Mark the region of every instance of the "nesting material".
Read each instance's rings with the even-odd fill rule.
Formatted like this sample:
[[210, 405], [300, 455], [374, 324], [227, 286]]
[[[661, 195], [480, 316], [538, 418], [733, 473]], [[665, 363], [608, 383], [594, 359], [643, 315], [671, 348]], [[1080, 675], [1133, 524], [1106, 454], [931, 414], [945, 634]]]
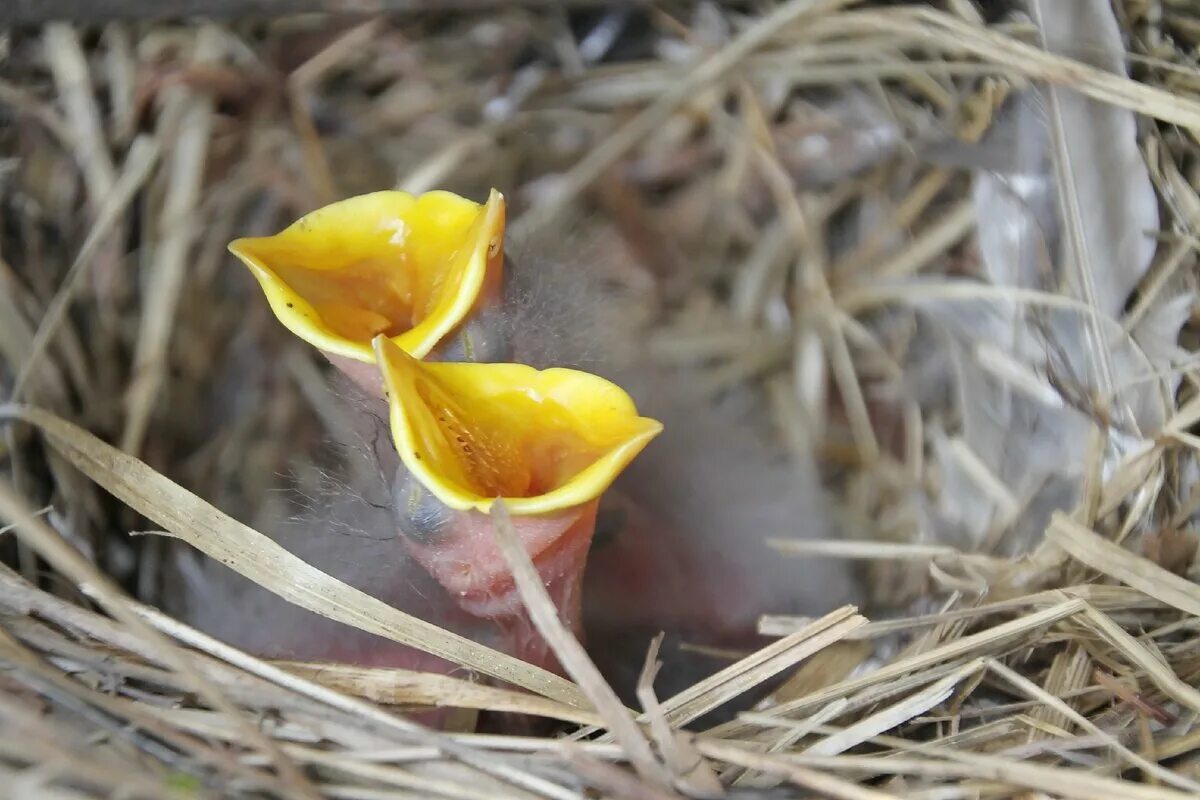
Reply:
[[[1200, 502], [1195, 296], [1200, 199], [1200, 17], [1190, 4], [1070, 0], [912, 5], [790, 0], [761, 15], [756, 4], [475, 4], [458, 15], [421, 2], [370, 20], [298, 1], [293, 16], [222, 2], [219, 22], [140, 21], [137, 0], [90, 6], [87, 27], [29, 19], [0, 33], [0, 786], [29, 797], [583, 798], [587, 797], [1184, 798], [1200, 794], [1200, 595], [1195, 518]], [[678, 643], [656, 639], [633, 663], [637, 691], [622, 699], [561, 619], [498, 507], [496, 540], [523, 603], [566, 676], [518, 660], [479, 638], [389, 604], [265, 535], [296, 509], [289, 497], [352, 493], [367, 507], [381, 467], [319, 358], [277, 323], [253, 279], [225, 250], [231, 239], [268, 236], [313, 209], [382, 188], [415, 194], [441, 188], [466, 198], [453, 263], [484, 281], [499, 215], [509, 215], [508, 255], [591, 270], [588, 324], [543, 316], [545, 339], [521, 344], [537, 368], [565, 352], [586, 369], [606, 319], [616, 339], [704, 407], [750, 409], [756, 433], [818, 467], [837, 521], [819, 541], [756, 536], [757, 515], [723, 507], [713, 520], [749, 520], [740, 535], [778, 570], [858, 569], [865, 603], [801, 615], [784, 601], [757, 624], [768, 645], [704, 650], [709, 676], [674, 692], [658, 665]], [[203, 574], [197, 552], [329, 623], [440, 659], [440, 671], [260, 658], [182, 621], [178, 596]], [[363, 358], [384, 328], [338, 334], [344, 356]], [[258, 271], [285, 311], [296, 300]], [[243, 631], [267, 620], [247, 611]]]

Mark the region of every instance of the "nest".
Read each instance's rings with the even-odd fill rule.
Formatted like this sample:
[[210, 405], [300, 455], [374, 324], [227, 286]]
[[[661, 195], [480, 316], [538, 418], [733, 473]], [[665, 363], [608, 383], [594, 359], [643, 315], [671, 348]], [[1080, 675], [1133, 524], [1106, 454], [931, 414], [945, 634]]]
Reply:
[[[562, 7], [482, 2], [460, 15], [409, 2], [392, 17], [311, 14], [248, 18], [269, 4], [312, 13], [322, 3], [217, 3], [218, 22], [148, 21], [150, 3], [116, 0], [76, 9], [91, 27], [43, 22], [72, 3], [19, 4], [0, 40], [0, 385], [3, 389], [0, 495], [0, 772], [11, 797], [160, 797], [231, 795], [334, 798], [483, 797], [1184, 798], [1200, 793], [1200, 593], [1195, 576], [1197, 373], [1187, 356], [1192, 303], [1179, 303], [1165, 339], [1184, 354], [1148, 376], [1114, 357], [1105, 382], [1072, 372], [1069, 357], [1036, 368], [993, 356], [988, 379], [1070, 408], [1085, 421], [1080, 448], [1039, 455], [1038, 466], [1076, 475], [1069, 504], [1036, 502], [972, 445], [964, 395], [924, 373], [949, 356], [920, 315], [931, 307], [1033, 309], [1022, 323], [1052, 333], [1059, 312], [1095, 321], [1105, 277], [1092, 267], [1032, 289], [957, 280], [981, 276], [978, 191], [999, 118], [1033, 87], [1050, 87], [1052, 118], [1066, 94], [1133, 113], [1159, 212], [1156, 255], [1113, 322], [1127, 337], [1172, 292], [1195, 288], [1200, 18], [1187, 0], [1115, 3], [1131, 79], [1090, 65], [1089, 53], [1055, 53], [1030, 18], [957, 0], [928, 6], [840, 2]], [[506, 190], [515, 241], [584, 240], [620, 257], [652, 310], [655, 357], [696, 366], [709, 393], [752, 382], [765, 388], [779, 433], [796, 450], [814, 450], [846, 524], [843, 541], [774, 544], [789, 557], [861, 560], [872, 620], [849, 607], [816, 619], [772, 616], [759, 625], [774, 641], [673, 697], [656, 698], [653, 648], [638, 686], [639, 709], [626, 709], [548, 609], [522, 553], [498, 523], [524, 599], [571, 678], [558, 678], [403, 613], [305, 564], [255, 529], [277, 511], [280, 477], [325, 440], [329, 410], [317, 361], [286, 338], [224, 251], [235, 235], [272, 230], [312, 207], [384, 184], [416, 192], [440, 187], [481, 199], [492, 185]], [[315, 613], [446, 658], [481, 680], [388, 669], [262, 661], [163, 614], [172, 541], [189, 545]], [[551, 736], [480, 734], [479, 714], [521, 714], [556, 722]], [[1113, 386], [1156, 384], [1153, 430], [1124, 419]], [[769, 683], [769, 697], [715, 726], [705, 715]], [[443, 731], [425, 729], [409, 715], [433, 707], [455, 709]]]

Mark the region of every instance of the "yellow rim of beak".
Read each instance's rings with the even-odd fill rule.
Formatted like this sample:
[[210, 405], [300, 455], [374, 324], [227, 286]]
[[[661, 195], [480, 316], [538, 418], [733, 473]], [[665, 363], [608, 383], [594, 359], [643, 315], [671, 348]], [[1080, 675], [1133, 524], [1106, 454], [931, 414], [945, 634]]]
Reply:
[[259, 282], [276, 317], [297, 336], [320, 349], [373, 364], [372, 338], [381, 334], [412, 355], [423, 357], [472, 310], [490, 270], [500, 270], [503, 258], [504, 198], [493, 189], [485, 206], [445, 191], [433, 191], [418, 196], [396, 191], [384, 191], [350, 198], [313, 211], [275, 236], [237, 239], [228, 249], [246, 264]]
[[658, 421], [639, 416], [631, 398], [619, 387], [599, 377], [575, 370], [557, 368], [539, 370], [520, 364], [434, 363], [416, 360], [381, 335], [374, 344], [387, 391], [393, 440], [405, 465], [425, 487], [450, 508], [489, 512], [493, 502], [501, 497], [515, 515], [538, 515], [574, 507], [597, 498], [662, 428]]

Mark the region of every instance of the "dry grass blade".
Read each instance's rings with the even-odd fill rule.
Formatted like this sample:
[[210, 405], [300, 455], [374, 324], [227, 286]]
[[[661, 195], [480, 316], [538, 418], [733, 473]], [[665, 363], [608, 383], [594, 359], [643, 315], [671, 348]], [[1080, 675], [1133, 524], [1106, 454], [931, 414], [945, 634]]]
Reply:
[[571, 168], [562, 178], [557, 188], [544, 203], [531, 209], [519, 222], [521, 235], [526, 235], [553, 220], [563, 207], [599, 178], [607, 169], [671, 116], [677, 107], [704, 87], [721, 77], [747, 56], [785, 28], [805, 18], [831, 12], [859, 0], [789, 0], [745, 29], [739, 36], [688, 73], [667, 92], [612, 134]]
[[[280, 789], [271, 777], [238, 760], [234, 755], [212, 746], [154, 717], [153, 709], [142, 707], [130, 700], [99, 691], [66, 674], [28, 650], [8, 632], [0, 627], [0, 653], [5, 661], [12, 666], [16, 679], [53, 701], [56, 705], [88, 719], [111, 735], [126, 739], [144, 753], [198, 778], [204, 777], [207, 766], [231, 785], [243, 783], [263, 789]], [[240, 733], [236, 719], [228, 721], [236, 736]], [[148, 795], [155, 796], [167, 787], [159, 786]], [[270, 757], [261, 762], [270, 767]]]
[[879, 734], [892, 729], [931, 709], [947, 700], [961, 681], [979, 673], [984, 664], [983, 660], [975, 659], [953, 673], [922, 690], [853, 724], [836, 734], [831, 735], [803, 750], [805, 754], [820, 755], [837, 755]]
[[1089, 606], [1084, 611], [1083, 621], [1095, 630], [1132, 663], [1146, 672], [1150, 680], [1167, 695], [1196, 712], [1200, 712], [1200, 691], [1180, 679], [1172, 669], [1118, 625], [1108, 616]]
[[1075, 559], [1144, 593], [1193, 616], [1200, 616], [1200, 588], [1194, 583], [1178, 576], [1149, 560], [1104, 539], [1091, 530], [1062, 514], [1058, 514], [1052, 520], [1046, 532], [1047, 540], [1060, 547]]
[[876, 277], [882, 280], [895, 280], [907, 278], [919, 272], [970, 234], [975, 225], [974, 210], [971, 203], [964, 201], [957, 205], [914, 239], [901, 251], [886, 258], [880, 258], [878, 267], [874, 270]]
[[1179, 788], [1200, 794], [1200, 784], [1148, 760], [1130, 750], [1109, 734], [1105, 732], [1061, 699], [1052, 695], [1034, 683], [998, 661], [989, 658], [987, 668], [1033, 699], [1038, 700], [1089, 732], [1105, 741], [1107, 745], [1119, 753], [1130, 762], [1160, 780]]
[[626, 798], [630, 800], [683, 800], [682, 796], [663, 788], [645, 783], [635, 775], [620, 767], [593, 757], [582, 751], [578, 744], [560, 744], [566, 760], [585, 782], [604, 791], [607, 796]]
[[[1096, 113], [1088, 105], [1064, 96], [1060, 88], [1051, 85], [1046, 95], [1054, 146], [1058, 199], [1076, 282], [1083, 299], [1093, 308], [1104, 308], [1113, 299], [1101, 296], [1100, 287], [1108, 288], [1113, 278], [1106, 272], [1115, 271], [1127, 274], [1141, 268], [1125, 253], [1117, 271], [1105, 259], [1118, 256], [1120, 242], [1109, 238], [1120, 225], [1104, 225], [1103, 208], [1091, 210], [1095, 216], [1084, 219], [1083, 187], [1112, 204], [1123, 194], [1137, 196], [1136, 180], [1127, 174], [1122, 176], [1125, 185], [1110, 188], [1082, 182], [1094, 175], [1103, 175], [1106, 164], [1096, 162], [1098, 154], [1088, 150], [1088, 142], [1084, 137], [1093, 131], [1078, 128], [1102, 129], [1108, 120]], [[1077, 32], [1073, 38], [1081, 38], [1107, 29], [1096, 25], [1093, 16], [1105, 15], [1112, 21], [1109, 5], [1105, 3], [1072, 7], [1073, 14], [1048, 13], [1041, 0], [1033, 0], [1031, 11], [1038, 26], [1042, 47], [1048, 51], [1064, 44], [1061, 40], [1064, 31], [1055, 31], [1056, 26]], [[1112, 396], [1115, 378], [1112, 351], [1093, 317], [1088, 320], [1088, 344], [1097, 372], [1097, 387], [1104, 398]], [[1116, 149], [1120, 144], [1136, 149], [1134, 137], [1125, 142], [1105, 141], [1114, 162], [1119, 162]], [[1087, 40], [1088, 47], [1104, 49], [1106, 42]], [[1120, 134], [1110, 126], [1103, 133], [1113, 138]], [[1123, 221], [1137, 225], [1137, 218], [1123, 214]], [[1142, 164], [1142, 178], [1148, 190], [1149, 178]], [[1134, 119], [1130, 116], [1120, 118], [1132, 128]], [[1123, 66], [1126, 54], [1122, 51], [1116, 60]], [[1096, 252], [1107, 248], [1113, 252]], [[1098, 243], [1097, 234], [1104, 236]]]
[[[382, 0], [364, 11], [335, 0], [216, 0], [167, 11], [151, 0], [0, 0], [29, 23], [0, 30], [0, 517], [0, 795], [55, 798], [237, 796], [542, 800], [821, 797], [843, 800], [1054, 798], [1173, 800], [1200, 794], [1200, 614], [1194, 521], [1200, 508], [1200, 328], [1197, 324], [1200, 126], [1199, 26], [1190, 2], [794, 0], [712, 3]], [[587, 655], [563, 628], [498, 506], [492, 568], [509, 559], [541, 641], [517, 601], [518, 633], [439, 589], [396, 529], [388, 423], [274, 317], [257, 281], [228, 254], [228, 241], [276, 232], [324, 203], [395, 187], [482, 199], [494, 187], [511, 200], [505, 247], [517, 313], [503, 331], [518, 359], [612, 374], [667, 431], [623, 473], [604, 506], [583, 592]], [[581, 685], [493, 649], [547, 644]], [[644, 665], [635, 642], [664, 630]], [[769, 645], [743, 650], [754, 619]], [[703, 731], [696, 721], [730, 711], [734, 718]], [[879, 609], [869, 623], [847, 605]]]
[[582, 725], [603, 725], [602, 721], [595, 713], [533, 695], [475, 683], [448, 676], [402, 669], [357, 667], [349, 665], [283, 661], [274, 663], [282, 669], [334, 690], [382, 704], [465, 708], [522, 714], [566, 721]]
[[[879, 637], [921, 627], [943, 625], [947, 623], [974, 620], [991, 615], [1047, 607], [1061, 603], [1064, 596], [1086, 600], [1098, 608], [1115, 607], [1125, 608], [1138, 607], [1147, 609], [1157, 607], [1159, 603], [1134, 590], [1123, 587], [1081, 584], [976, 606], [920, 616], [870, 622], [846, 638], [853, 640]], [[811, 622], [811, 618], [795, 617], [784, 615], [766, 615], [760, 622], [760, 632], [764, 635], [786, 635]]]
[[654, 679], [662, 665], [658, 658], [664, 634], [659, 634], [652, 641], [648, 649], [645, 663], [636, 688], [637, 697], [649, 722], [649, 727], [655, 743], [667, 766], [675, 776], [676, 784], [691, 797], [702, 798], [721, 798], [725, 792], [716, 774], [690, 741], [690, 735], [672, 730], [653, 687]]
[[20, 365], [13, 383], [12, 401], [20, 400], [27, 380], [36, 367], [46, 347], [55, 334], [64, 315], [71, 303], [87, 267], [150, 175], [157, 162], [159, 149], [154, 140], [140, 136], [132, 144], [121, 174], [110, 192], [103, 197], [95, 220], [63, 282], [40, 322], [24, 361]]
[[848, 313], [863, 313], [876, 307], [894, 303], [917, 303], [929, 300], [967, 301], [986, 300], [1016, 303], [1030, 306], [1071, 311], [1086, 317], [1096, 317], [1109, 333], [1120, 336], [1124, 331], [1120, 321], [1101, 314], [1084, 303], [1071, 297], [1038, 290], [988, 285], [972, 281], [934, 281], [914, 283], [874, 284], [855, 287], [837, 298], [839, 306]]
[[895, 661], [868, 675], [851, 679], [788, 702], [763, 712], [773, 716], [785, 716], [824, 705], [836, 699], [875, 685], [887, 683], [908, 673], [920, 675], [935, 665], [965, 656], [985, 652], [1011, 643], [1012, 639], [1082, 612], [1088, 607], [1083, 600], [1073, 599], [977, 633], [951, 641], [923, 653]]
[[[818, 727], [842, 715], [850, 704], [844, 697], [829, 704], [806, 718], [794, 722], [751, 712], [744, 712], [739, 716], [752, 724], [766, 728], [784, 728], [784, 732], [767, 748], [767, 753], [780, 753], [789, 751], [800, 740], [814, 733]], [[770, 788], [778, 784], [780, 779], [776, 776], [749, 771], [734, 780], [734, 785], [748, 785], [758, 788]]]
[[824, 556], [849, 559], [904, 559], [925, 560], [945, 557], [954, 558], [970, 556], [950, 546], [913, 543], [903, 543], [879, 541], [767, 539], [767, 545], [786, 555], [809, 556]]
[[[405, 748], [423, 761], [445, 754], [484, 776], [491, 776], [511, 787], [521, 787], [536, 795], [563, 800], [578, 800], [577, 795], [490, 755], [446, 737], [360, 699], [350, 697], [230, 647], [143, 605], [129, 603], [131, 610], [164, 633], [199, 652], [212, 656], [219, 661], [193, 655], [194, 668], [243, 704], [259, 704], [298, 715], [300, 721], [289, 731], [289, 726], [271, 726], [275, 737], [300, 736], [302, 741], [329, 740], [361, 747], [364, 740], [390, 746], [399, 732], [402, 740], [419, 742]], [[90, 656], [85, 648], [60, 643], [48, 652], [56, 658], [70, 658], [76, 665], [102, 669], [116, 662], [110, 648], [124, 649], [152, 662], [159, 662], [159, 653], [108, 620], [27, 586], [17, 577], [0, 570], [0, 602], [10, 609], [19, 608], [104, 644], [106, 649]], [[221, 713], [171, 708], [160, 712], [147, 708], [152, 720], [159, 718], [179, 726], [181, 730], [227, 741], [240, 741], [237, 723]], [[119, 672], [130, 678], [146, 678], [158, 685], [171, 685], [169, 674], [140, 665], [124, 663]], [[343, 723], [330, 726], [321, 721], [329, 716], [319, 705], [346, 714], [345, 719], [370, 726], [376, 733], [350, 729]], [[29, 631], [30, 624], [15, 625], [13, 630], [24, 638], [45, 646], [45, 635]], [[134, 714], [138, 707], [126, 703], [115, 710], [145, 723], [145, 714]], [[270, 764], [270, 760], [248, 755], [241, 760], [249, 764]], [[112, 703], [107, 694], [93, 697], [103, 708]]]
[[670, 783], [666, 770], [655, 757], [644, 735], [582, 647], [561, 622], [556, 609], [528, 555], [522, 547], [503, 501], [496, 499], [491, 508], [490, 515], [498, 545], [513, 574], [515, 584], [537, 630], [548, 643], [565, 670], [572, 676], [593, 705], [642, 778], [663, 787]]
[[78, 34], [69, 23], [57, 22], [46, 26], [43, 38], [45, 56], [53, 74], [70, 124], [69, 130], [93, 205], [100, 207], [112, 191], [116, 180], [115, 172], [105, 138], [99, 110], [95, 101], [89, 69]]
[[[115, 760], [97, 756], [94, 744], [86, 742], [61, 721], [57, 722], [10, 695], [0, 695], [0, 720], [6, 733], [0, 748], [7, 760], [28, 765], [2, 771], [5, 789], [14, 797], [63, 798], [77, 800], [96, 796], [51, 785], [59, 778], [70, 777], [116, 796], [127, 797], [131, 800], [190, 797], [191, 791], [173, 791], [145, 775], [145, 766], [130, 759]], [[29, 768], [47, 761], [52, 765], [49, 769]]]
[[925, 749], [947, 759], [915, 758], [904, 755], [883, 757], [859, 756], [834, 756], [830, 757], [794, 756], [789, 759], [799, 764], [826, 769], [839, 769], [871, 775], [893, 774], [926, 777], [947, 777], [998, 782], [1005, 786], [1014, 786], [1073, 800], [1108, 800], [1115, 797], [1124, 800], [1183, 800], [1194, 795], [1176, 790], [1105, 777], [1084, 770], [1042, 765], [1019, 760], [973, 753], [947, 748]]
[[[140, 449], [159, 390], [165, 375], [168, 346], [186, 274], [187, 258], [198, 229], [197, 212], [212, 128], [214, 100], [180, 85], [172, 89], [160, 122], [161, 128], [178, 125], [178, 134], [171, 150], [169, 165], [170, 176], [158, 223], [162, 239], [155, 256], [156, 264], [146, 291], [147, 296], [139, 329], [133, 367], [133, 381], [128, 390], [126, 400], [128, 412], [121, 443], [122, 449], [132, 453]], [[216, 61], [222, 50], [220, 34], [213, 28], [205, 26], [197, 37], [194, 62], [200, 65]]]
[[1047, 52], [998, 32], [966, 23], [938, 10], [925, 8], [903, 8], [889, 11], [867, 12], [849, 12], [839, 17], [838, 24], [862, 32], [902, 32], [930, 43], [934, 47], [965, 51], [1031, 79], [1071, 88], [1091, 98], [1193, 130], [1200, 130], [1200, 102]]
[[53, 448], [106, 490], [178, 538], [288, 600], [321, 615], [410, 646], [568, 704], [585, 708], [586, 700], [577, 687], [559, 677], [406, 614], [315, 569], [258, 532], [230, 518], [138, 460], [111, 447], [85, 431], [46, 412], [31, 408], [7, 407], [8, 414], [28, 422], [46, 434]]
[[501, 780], [556, 800], [578, 800], [576, 795], [523, 770], [514, 768], [469, 748], [458, 745], [450, 739], [410, 721], [389, 713], [371, 704], [345, 695], [237, 650], [147, 607], [133, 605], [133, 610], [161, 631], [181, 641], [297, 693], [348, 713], [357, 718], [414, 736], [467, 765]]
[[107, 611], [154, 646], [162, 660], [188, 679], [202, 697], [214, 707], [240, 723], [247, 739], [270, 755], [288, 791], [299, 797], [318, 798], [318, 793], [293, 763], [280, 752], [274, 742], [256, 728], [222, 693], [217, 687], [190, 666], [188, 658], [164, 637], [142, 621], [132, 610], [117, 588], [100, 572], [44, 523], [39, 520], [6, 483], [0, 483], [0, 513], [16, 525], [16, 532], [48, 562], [79, 585], [87, 585]]
[[[408, 789], [420, 792], [419, 797], [444, 798], [451, 800], [477, 800], [482, 796], [504, 800], [535, 800], [544, 796], [555, 796], [577, 800], [584, 800], [578, 793], [562, 793], [544, 795], [540, 793], [523, 791], [491, 779], [481, 780], [479, 776], [460, 770], [443, 770], [427, 775], [421, 774], [419, 764], [411, 769], [346, 757], [342, 754], [328, 752], [311, 747], [294, 746], [286, 749], [298, 761], [320, 767], [325, 771], [357, 781], [370, 780], [382, 788], [372, 789], [390, 800], [393, 791]], [[336, 796], [326, 787], [322, 787], [330, 797]]]
[[899, 800], [897, 795], [858, 785], [848, 780], [793, 763], [790, 758], [766, 756], [723, 742], [705, 739], [699, 742], [700, 750], [710, 757], [746, 768], [776, 775], [796, 785], [838, 800]]
[[681, 726], [705, 714], [753, 687], [789, 668], [815, 653], [840, 640], [867, 623], [866, 619], [856, 613], [854, 607], [844, 607], [814, 621], [803, 629], [792, 634], [733, 664], [663, 702], [662, 707], [672, 725]]
[[[287, 752], [299, 761], [309, 763], [338, 778], [349, 781], [371, 780], [381, 787], [367, 790], [376, 796], [390, 800], [397, 791], [403, 797], [417, 797], [441, 800], [479, 800], [481, 787], [468, 781], [454, 781], [423, 776], [406, 769], [351, 761], [316, 749], [292, 747]], [[327, 797], [354, 797], [356, 792], [364, 792], [363, 788], [347, 784], [342, 790], [332, 789], [328, 783], [320, 787]], [[501, 800], [532, 800], [531, 795], [506, 791], [502, 788], [489, 787], [489, 796]]]
[[0, 102], [8, 106], [13, 110], [26, 114], [35, 119], [66, 148], [73, 149], [77, 147], [77, 143], [73, 128], [52, 108], [21, 88], [7, 81], [0, 79]]

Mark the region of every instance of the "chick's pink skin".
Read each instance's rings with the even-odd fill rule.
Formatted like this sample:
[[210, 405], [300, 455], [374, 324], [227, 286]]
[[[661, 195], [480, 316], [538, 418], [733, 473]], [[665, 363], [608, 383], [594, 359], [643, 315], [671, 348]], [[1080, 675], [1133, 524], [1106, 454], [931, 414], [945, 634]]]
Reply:
[[[442, 585], [459, 609], [474, 617], [494, 622], [500, 632], [500, 646], [513, 655], [532, 664], [561, 673], [561, 668], [530, 620], [514, 584], [512, 573], [497, 545], [490, 515], [474, 510], [452, 512], [452, 519], [430, 542], [422, 542], [401, 532], [399, 536], [408, 554]], [[563, 623], [582, 641], [582, 583], [594, 530], [598, 499], [575, 507], [545, 515], [511, 517], [514, 529], [547, 588]], [[332, 365], [371, 397], [383, 399], [382, 377], [377, 366], [326, 353]]]
[[[502, 245], [489, 255], [484, 279], [476, 300], [467, 318], [436, 347], [423, 357], [432, 361], [443, 360], [440, 356], [446, 342], [457, 336], [462, 327], [471, 317], [502, 306], [503, 302], [504, 268], [505, 263], [503, 249]], [[321, 350], [330, 363], [370, 397], [384, 398], [384, 381], [378, 366], [373, 362], [365, 362], [327, 351]]]
[[[437, 534], [436, 541], [427, 544], [402, 536], [407, 552], [445, 588], [464, 612], [493, 621], [499, 626], [509, 652], [530, 663], [557, 671], [562, 671], [547, 646], [530, 621], [505, 558], [497, 545], [491, 517], [478, 511], [457, 512], [450, 524]], [[576, 637], [582, 639], [582, 582], [593, 533], [598, 500], [546, 516], [512, 516], [513, 527], [556, 606], [561, 620]]]
[[382, 398], [384, 394], [383, 378], [377, 365], [373, 363], [368, 363], [326, 351], [321, 351], [327, 360], [347, 378], [370, 397]]

